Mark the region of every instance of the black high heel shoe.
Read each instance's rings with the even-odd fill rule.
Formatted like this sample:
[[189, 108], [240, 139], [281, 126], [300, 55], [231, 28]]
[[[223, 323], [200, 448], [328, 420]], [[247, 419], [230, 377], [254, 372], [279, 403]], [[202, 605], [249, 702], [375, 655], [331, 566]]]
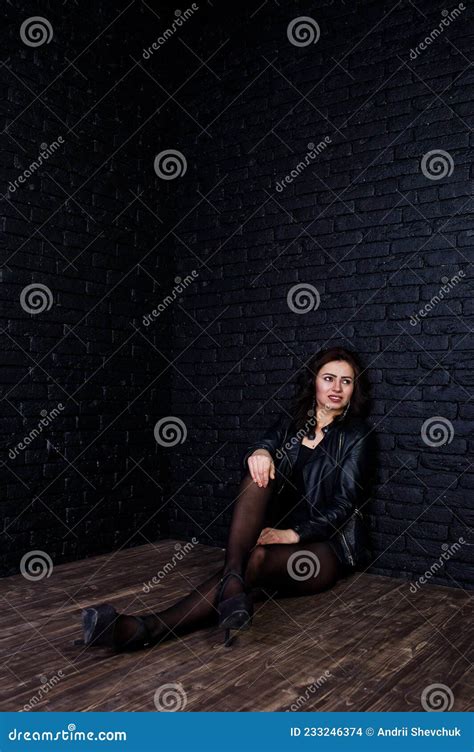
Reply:
[[244, 580], [238, 572], [230, 570], [221, 578], [217, 595], [217, 606], [219, 619], [218, 626], [225, 628], [224, 645], [228, 648], [231, 644], [230, 629], [245, 630], [251, 627], [253, 615], [253, 602], [249, 595], [245, 592], [239, 593], [222, 601], [220, 600], [223, 589], [228, 579], [232, 576], [236, 577], [244, 584]]
[[127, 641], [118, 643], [115, 633], [115, 626], [119, 615], [116, 610], [112, 605], [106, 603], [93, 607], [88, 607], [82, 610], [82, 623], [84, 635], [83, 644], [87, 647], [102, 646], [114, 648], [118, 651], [140, 649], [151, 643], [152, 639], [150, 632], [143, 618], [139, 616], [133, 616], [137, 623], [137, 630]]

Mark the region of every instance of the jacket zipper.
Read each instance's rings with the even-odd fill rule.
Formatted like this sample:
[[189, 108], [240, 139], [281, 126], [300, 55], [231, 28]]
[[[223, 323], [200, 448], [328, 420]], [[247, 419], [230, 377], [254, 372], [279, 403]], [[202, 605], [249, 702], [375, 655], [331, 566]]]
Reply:
[[[285, 479], [284, 481], [283, 479], [282, 484], [276, 495], [279, 495], [282, 491], [285, 485]], [[282, 444], [283, 447], [288, 434], [288, 429], [286, 429]], [[289, 462], [291, 469], [291, 462], [287, 461]]]
[[346, 539], [344, 534], [342, 530], [340, 531], [339, 531], [342, 537], [343, 541], [345, 545], [346, 552], [347, 554], [351, 565], [354, 566], [354, 560], [351, 553]]
[[[354, 566], [354, 560], [345, 536], [342, 530], [340, 532], [345, 548], [348, 557], [351, 565]], [[337, 463], [339, 463], [341, 455], [342, 439], [342, 429], [339, 436], [338, 450], [337, 459]]]

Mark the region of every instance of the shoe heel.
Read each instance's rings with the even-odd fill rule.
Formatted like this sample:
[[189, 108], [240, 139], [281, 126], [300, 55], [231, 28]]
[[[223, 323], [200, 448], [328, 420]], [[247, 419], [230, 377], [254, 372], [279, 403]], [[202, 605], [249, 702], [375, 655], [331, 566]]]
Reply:
[[224, 600], [221, 600], [223, 589], [229, 577], [234, 576], [245, 586], [244, 580], [238, 572], [230, 570], [222, 577], [217, 597], [218, 626], [225, 629], [224, 640], [224, 647], [230, 647], [234, 639], [230, 635], [230, 629], [239, 630], [249, 629], [252, 623], [253, 611], [253, 600], [245, 591], [239, 593]]
[[218, 606], [218, 623], [220, 627], [236, 629], [247, 629], [251, 626], [253, 614], [253, 604], [251, 599], [245, 592], [221, 602]]
[[235, 623], [231, 625], [225, 627], [224, 640], [224, 647], [231, 647], [233, 643], [234, 639], [234, 635], [231, 634], [231, 629], [234, 629], [237, 633], [240, 631], [244, 631], [250, 628], [252, 624], [252, 615], [243, 622], [242, 621], [238, 624]]

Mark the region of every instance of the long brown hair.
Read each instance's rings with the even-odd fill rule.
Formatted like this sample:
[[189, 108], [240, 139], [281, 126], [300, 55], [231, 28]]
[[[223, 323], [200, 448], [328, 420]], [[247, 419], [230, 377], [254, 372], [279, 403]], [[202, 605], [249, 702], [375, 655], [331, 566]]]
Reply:
[[[330, 361], [344, 361], [350, 364], [354, 371], [354, 387], [347, 416], [365, 416], [368, 410], [369, 402], [370, 383], [357, 353], [342, 347], [332, 347], [327, 349], [318, 351], [296, 374], [295, 385], [295, 392], [290, 409], [296, 431], [307, 427], [309, 419], [313, 416], [312, 409], [314, 405], [315, 389], [315, 379], [320, 369]], [[340, 419], [340, 416], [334, 420]]]

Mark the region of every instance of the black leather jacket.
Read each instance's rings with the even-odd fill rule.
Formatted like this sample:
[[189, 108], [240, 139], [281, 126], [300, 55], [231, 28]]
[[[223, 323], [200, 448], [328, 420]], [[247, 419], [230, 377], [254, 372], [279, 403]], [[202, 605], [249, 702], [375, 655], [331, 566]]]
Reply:
[[[292, 526], [300, 536], [300, 543], [327, 540], [334, 537], [339, 540], [347, 565], [351, 567], [368, 564], [371, 558], [368, 531], [360, 506], [366, 501], [372, 469], [372, 459], [375, 446], [373, 442], [373, 430], [363, 418], [348, 415], [343, 418], [341, 414], [322, 430], [326, 435], [318, 446], [321, 450], [303, 468], [305, 495], [308, 502], [308, 520]], [[291, 472], [297, 456], [302, 434], [296, 434], [292, 419], [283, 413], [259, 440], [247, 448], [242, 458], [242, 470], [248, 472], [247, 460], [256, 449], [263, 448], [269, 451], [275, 463], [275, 493], [280, 494], [287, 483], [291, 483]]]

